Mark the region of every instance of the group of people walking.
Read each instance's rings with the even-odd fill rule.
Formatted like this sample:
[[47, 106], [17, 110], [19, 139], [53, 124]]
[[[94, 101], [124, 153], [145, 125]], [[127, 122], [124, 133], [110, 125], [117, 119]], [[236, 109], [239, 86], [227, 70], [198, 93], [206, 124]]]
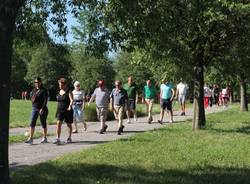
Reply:
[[[121, 135], [125, 127], [123, 124], [123, 115], [126, 111], [127, 119], [127, 123], [131, 123], [131, 117], [133, 114], [134, 121], [137, 121], [136, 106], [138, 99], [138, 90], [136, 85], [134, 82], [132, 77], [129, 77], [127, 83], [123, 85], [119, 80], [115, 81], [115, 87], [111, 92], [106, 88], [104, 80], [98, 81], [98, 86], [94, 91], [88, 103], [85, 100], [85, 94], [83, 90], [81, 90], [80, 82], [75, 81], [73, 91], [71, 91], [67, 82], [66, 79], [62, 78], [58, 80], [59, 91], [56, 97], [58, 103], [57, 107], [56, 116], [57, 121], [56, 128], [56, 140], [52, 143], [59, 145], [61, 144], [61, 133], [62, 123], [65, 122], [68, 128], [68, 137], [65, 143], [71, 143], [72, 139], [71, 137], [72, 133], [78, 133], [77, 123], [82, 122], [84, 126], [84, 130], [87, 130], [87, 125], [84, 119], [84, 109], [86, 105], [90, 105], [91, 102], [95, 101], [98, 120], [100, 121], [100, 128], [99, 133], [101, 134], [105, 133], [108, 127], [106, 123], [107, 115], [109, 108], [111, 108], [117, 121], [117, 134]], [[46, 122], [48, 114], [47, 101], [48, 97], [48, 93], [42, 84], [42, 79], [38, 77], [34, 80], [35, 86], [31, 93], [32, 108], [29, 137], [26, 143], [33, 144], [33, 137], [37, 119], [40, 118], [43, 130], [43, 137], [41, 143], [47, 143], [47, 124]], [[172, 101], [177, 98], [181, 105], [181, 115], [185, 115], [185, 99], [188, 88], [187, 84], [186, 84], [181, 81], [177, 86], [177, 92], [175, 92], [174, 87], [170, 82], [164, 79], [160, 87], [160, 103], [161, 107], [160, 118], [157, 122], [161, 124], [163, 123], [164, 112], [167, 111], [169, 115], [169, 123], [172, 124], [173, 120]], [[152, 112], [153, 105], [157, 96], [157, 92], [156, 87], [151, 80], [147, 80], [143, 90], [143, 96], [142, 100], [146, 105], [148, 117], [148, 123], [152, 123], [153, 119]]]

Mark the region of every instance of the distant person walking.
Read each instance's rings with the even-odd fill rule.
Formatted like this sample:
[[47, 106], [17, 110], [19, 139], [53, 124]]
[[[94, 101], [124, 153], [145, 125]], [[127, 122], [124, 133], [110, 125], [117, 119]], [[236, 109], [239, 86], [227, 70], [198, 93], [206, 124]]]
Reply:
[[152, 114], [152, 110], [154, 102], [154, 101], [156, 98], [156, 89], [154, 83], [153, 85], [151, 80], [147, 80], [143, 90], [143, 102], [145, 102], [148, 116], [148, 122], [149, 124], [152, 123], [153, 119]]
[[111, 104], [112, 110], [114, 113], [115, 118], [118, 122], [118, 135], [121, 135], [121, 131], [122, 133], [124, 128], [123, 121], [123, 115], [126, 103], [127, 103], [128, 98], [127, 91], [123, 88], [122, 87], [122, 83], [120, 81], [116, 81], [115, 83], [115, 87], [112, 91], [110, 95], [111, 100]]
[[128, 97], [128, 99], [126, 107], [126, 111], [127, 119], [128, 117], [127, 123], [131, 123], [130, 118], [132, 113], [134, 117], [134, 120], [136, 123], [137, 119], [136, 106], [138, 99], [137, 88], [135, 83], [134, 82], [132, 77], [130, 77], [132, 76], [128, 77], [128, 82], [122, 87], [127, 91]]
[[61, 143], [60, 139], [61, 133], [61, 127], [63, 122], [66, 122], [67, 125], [69, 130], [69, 135], [67, 140], [66, 143], [71, 143], [72, 141], [71, 137], [72, 133], [73, 114], [72, 106], [73, 102], [73, 95], [69, 88], [68, 87], [66, 82], [67, 82], [65, 78], [60, 78], [58, 81], [60, 91], [59, 92], [56, 97], [57, 99], [58, 104], [56, 113], [57, 123], [56, 132], [57, 138], [54, 142], [54, 144], [60, 145]]
[[85, 101], [85, 93], [82, 89], [81, 91], [80, 83], [79, 81], [75, 81], [74, 84], [74, 89], [72, 93], [73, 93], [73, 107], [72, 105], [73, 111], [73, 117], [75, 128], [72, 133], [78, 133], [78, 129], [77, 124], [78, 122], [82, 122], [84, 126], [84, 130], [86, 131], [87, 129], [87, 125], [84, 119], [84, 115]]
[[182, 81], [182, 78], [180, 82], [177, 86], [176, 98], [178, 98], [178, 101], [181, 106], [181, 114], [179, 115], [183, 116], [187, 115], [185, 113], [185, 107], [186, 97], [188, 89], [189, 88], [187, 84]]
[[216, 103], [219, 107], [219, 96], [220, 92], [219, 88], [217, 84], [214, 84], [213, 87], [213, 101], [215, 105]]
[[98, 120], [99, 120], [101, 125], [100, 128], [100, 132], [98, 133], [102, 134], [107, 131], [108, 125], [107, 126], [106, 123], [107, 116], [109, 103], [110, 93], [106, 87], [105, 88], [105, 84], [104, 80], [100, 80], [99, 82], [98, 80], [98, 89], [97, 87], [91, 97], [89, 102], [88, 105], [95, 100], [96, 102], [96, 108]]
[[47, 143], [47, 124], [46, 119], [47, 121], [48, 111], [47, 104], [48, 94], [47, 89], [45, 89], [42, 85], [42, 81], [40, 77], [37, 77], [34, 82], [35, 84], [35, 88], [32, 90], [31, 95], [32, 106], [31, 119], [30, 126], [29, 137], [27, 141], [24, 142], [31, 145], [33, 144], [33, 137], [35, 130], [36, 122], [39, 116], [40, 116], [40, 119], [43, 130], [43, 137], [41, 143]]
[[204, 105], [205, 109], [208, 109], [209, 107], [209, 101], [212, 94], [210, 89], [207, 84], [205, 84], [204, 89]]
[[222, 89], [222, 104], [223, 108], [227, 107], [228, 106], [229, 96], [229, 90], [228, 85], [226, 88]]
[[160, 99], [161, 109], [160, 116], [160, 120], [158, 120], [158, 123], [162, 124], [163, 122], [164, 112], [166, 109], [170, 116], [169, 123], [171, 124], [173, 123], [173, 119], [172, 102], [173, 101], [175, 94], [175, 92], [173, 88], [173, 85], [165, 79], [163, 79], [160, 88]]

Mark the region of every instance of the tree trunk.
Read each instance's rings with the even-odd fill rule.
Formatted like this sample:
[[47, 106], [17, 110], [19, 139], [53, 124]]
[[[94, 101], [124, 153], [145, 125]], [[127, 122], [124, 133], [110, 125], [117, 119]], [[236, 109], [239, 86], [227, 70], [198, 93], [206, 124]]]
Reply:
[[243, 111], [248, 111], [248, 106], [247, 93], [245, 92], [247, 91], [246, 87], [247, 89], [246, 85], [247, 87], [246, 83], [246, 79], [244, 75], [241, 75], [240, 78], [240, 99], [241, 105], [240, 110]]
[[193, 130], [196, 129], [200, 129], [205, 126], [205, 118], [204, 101], [204, 91], [203, 93], [204, 85], [204, 72], [203, 68], [204, 66], [203, 57], [199, 56], [196, 59], [196, 65], [194, 69], [194, 107], [193, 126]]
[[9, 125], [9, 108], [10, 90], [11, 68], [11, 62], [13, 34], [15, 23], [15, 18], [17, 13], [17, 9], [15, 9], [16, 4], [12, 1], [4, 1], [0, 8], [0, 66], [1, 64], [0, 71], [0, 128], [0, 184], [9, 184], [9, 172], [8, 151], [8, 147]]

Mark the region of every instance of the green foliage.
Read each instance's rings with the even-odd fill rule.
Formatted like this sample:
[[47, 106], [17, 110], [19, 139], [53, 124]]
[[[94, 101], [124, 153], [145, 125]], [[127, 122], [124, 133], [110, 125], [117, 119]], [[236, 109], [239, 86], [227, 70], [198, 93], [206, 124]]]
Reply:
[[97, 146], [98, 147], [66, 155], [60, 158], [23, 169], [12, 172], [11, 176], [13, 184], [25, 183], [30, 184], [35, 178], [38, 184], [50, 184], [59, 183], [64, 184], [69, 183], [73, 184], [86, 183], [93, 183], [114, 184], [121, 183], [126, 184], [143, 183], [147, 184], [158, 183], [172, 183], [189, 184], [194, 183], [201, 184], [205, 183], [214, 184], [220, 183], [237, 184], [248, 183], [249, 177], [250, 158], [246, 156], [250, 152], [249, 129], [249, 125], [250, 113], [243, 113], [238, 111], [238, 106], [225, 112], [212, 114], [208, 116], [208, 125], [205, 130], [190, 132], [192, 125], [190, 121], [178, 124], [171, 127], [165, 127], [161, 129], [143, 133], [132, 137]]
[[147, 85], [146, 84], [146, 80], [154, 78], [153, 77], [153, 73], [147, 67], [142, 65], [143, 64], [138, 64], [134, 62], [133, 55], [132, 53], [122, 52], [117, 56], [117, 57], [115, 61], [114, 62], [114, 67], [116, 71], [117, 75], [116, 74], [116, 79], [122, 81], [123, 83], [127, 83], [127, 80], [129, 76], [132, 76], [137, 86], [140, 93], [142, 92], [143, 86]]
[[27, 67], [25, 61], [22, 60], [16, 52], [13, 52], [12, 59], [11, 84], [11, 96], [16, 98], [21, 96], [21, 92], [27, 90], [28, 86], [27, 82], [24, 79], [26, 75], [27, 71]]
[[42, 45], [32, 54], [32, 59], [28, 66], [28, 70], [27, 74], [26, 79], [30, 84], [32, 84], [34, 80], [38, 76], [42, 78], [44, 86], [55, 93], [55, 92], [58, 88], [58, 86], [57, 82], [60, 77], [62, 77], [70, 79], [70, 73], [72, 68], [68, 57], [68, 53], [67, 49], [62, 46], [58, 45], [58, 46], [49, 47], [44, 45]]
[[115, 72], [110, 61], [104, 58], [102, 59], [98, 59], [92, 56], [87, 55], [83, 46], [81, 45], [75, 45], [71, 50], [71, 54], [73, 69], [71, 73], [72, 79], [80, 81], [81, 85], [84, 90], [88, 92], [92, 92], [97, 86], [97, 81], [100, 80], [105, 80], [106, 86], [111, 89], [112, 84], [113, 84]]

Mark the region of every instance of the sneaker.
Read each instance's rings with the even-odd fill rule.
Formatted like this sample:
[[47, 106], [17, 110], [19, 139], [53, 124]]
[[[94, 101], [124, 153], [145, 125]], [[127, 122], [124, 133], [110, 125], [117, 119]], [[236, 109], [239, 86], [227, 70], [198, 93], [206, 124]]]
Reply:
[[47, 138], [48, 137], [44, 137], [41, 142], [42, 144], [47, 143], [48, 143]]
[[72, 133], [79, 133], [77, 132], [79, 131], [76, 130], [72, 131]]
[[137, 122], [137, 117], [134, 117], [134, 122]]
[[161, 120], [158, 120], [158, 123], [163, 124]]
[[66, 141], [65, 143], [67, 144], [72, 143], [72, 139], [69, 137]]
[[53, 143], [53, 144], [60, 145], [61, 143], [60, 139], [57, 138]]
[[148, 120], [148, 124], [151, 124], [150, 117]]
[[108, 127], [106, 124], [103, 129], [103, 132], [107, 132], [106, 131]]
[[28, 144], [31, 145], [33, 144], [33, 139], [30, 138], [24, 142]]
[[127, 121], [127, 124], [130, 124], [131, 122], [129, 118]]
[[149, 118], [151, 124], [152, 120], [153, 122], [153, 117], [152, 116]]

